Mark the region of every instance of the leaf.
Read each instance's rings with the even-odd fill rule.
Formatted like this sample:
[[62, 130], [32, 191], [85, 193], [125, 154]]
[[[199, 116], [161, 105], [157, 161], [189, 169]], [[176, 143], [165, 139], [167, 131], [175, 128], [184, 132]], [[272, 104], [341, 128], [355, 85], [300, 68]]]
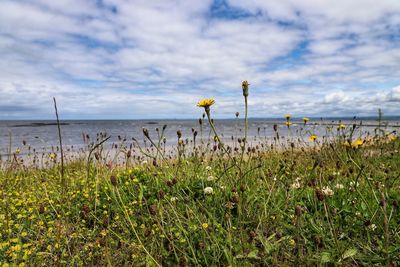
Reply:
[[342, 258], [343, 259], [344, 259], [355, 256], [357, 253], [357, 249], [353, 248], [351, 248], [347, 250], [343, 253]]
[[258, 256], [258, 250], [254, 250], [250, 252], [247, 256], [247, 258], [251, 259], [255, 259], [257, 260], [261, 258]]
[[327, 263], [331, 262], [331, 253], [329, 252], [322, 252], [321, 255], [321, 263]]

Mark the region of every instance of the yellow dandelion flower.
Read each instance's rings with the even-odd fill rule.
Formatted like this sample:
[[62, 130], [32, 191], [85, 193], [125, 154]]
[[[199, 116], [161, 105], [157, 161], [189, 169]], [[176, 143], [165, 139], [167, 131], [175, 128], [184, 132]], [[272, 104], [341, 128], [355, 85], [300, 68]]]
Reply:
[[200, 100], [197, 104], [198, 107], [205, 107], [205, 108], [209, 107], [215, 103], [215, 100], [213, 99], [204, 99]]
[[16, 154], [17, 152], [17, 154], [21, 152], [21, 151], [18, 147], [15, 152]]
[[289, 242], [290, 245], [294, 247], [296, 244], [295, 240], [294, 239], [290, 239]]
[[310, 119], [308, 117], [304, 117], [303, 120], [305, 125]]
[[352, 147], [358, 147], [363, 145], [364, 144], [364, 140], [360, 139], [358, 139], [354, 141], [352, 145]]
[[338, 129], [345, 129], [346, 127], [346, 125], [344, 124], [340, 124], [338, 127]]
[[203, 229], [207, 229], [209, 227], [208, 223], [203, 223], [202, 226]]
[[316, 135], [311, 135], [309, 138], [310, 141], [316, 141], [317, 137]]
[[293, 122], [288, 121], [284, 123], [289, 127], [292, 123]]

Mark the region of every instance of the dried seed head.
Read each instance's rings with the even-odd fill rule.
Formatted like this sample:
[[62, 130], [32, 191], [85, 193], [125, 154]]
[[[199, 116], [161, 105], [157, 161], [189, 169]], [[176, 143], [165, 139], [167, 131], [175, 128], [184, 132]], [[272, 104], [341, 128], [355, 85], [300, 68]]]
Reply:
[[156, 205], [152, 205], [149, 207], [149, 211], [152, 216], [153, 214], [153, 216], [157, 214], [157, 206]]
[[177, 134], [178, 139], [180, 139], [182, 136], [182, 134], [180, 130], [179, 131], [178, 129]]
[[244, 184], [241, 184], [240, 189], [241, 192], [243, 193], [244, 192], [246, 188]]
[[109, 219], [107, 216], [103, 218], [103, 227], [108, 227], [109, 223]]
[[143, 127], [142, 130], [145, 137], [149, 138], [149, 134], [148, 129], [147, 129]]
[[240, 201], [239, 195], [238, 194], [234, 194], [231, 199], [232, 202], [236, 204], [238, 204]]
[[161, 189], [158, 193], [158, 197], [159, 199], [163, 199], [165, 196], [165, 192]]
[[181, 257], [179, 260], [179, 267], [183, 267], [187, 266], [187, 261], [185, 257]]
[[295, 215], [298, 217], [300, 217], [302, 213], [302, 208], [300, 206], [296, 206], [295, 209]]
[[320, 248], [322, 248], [323, 247], [322, 240], [320, 236], [317, 235], [313, 237], [313, 239], [315, 247]]
[[273, 130], [276, 132], [278, 128], [277, 124], [274, 124], [273, 126]]
[[242, 82], [242, 86], [243, 94], [244, 97], [247, 97], [249, 93], [249, 84], [247, 80], [246, 80]]
[[110, 178], [110, 181], [113, 186], [117, 186], [117, 179], [113, 174]]
[[43, 214], [45, 212], [45, 208], [43, 203], [42, 202], [39, 206], [39, 214]]
[[319, 201], [323, 201], [325, 198], [325, 196], [323, 192], [321, 191], [323, 190], [317, 189], [316, 188], [316, 192], [315, 190], [317, 198]]
[[239, 112], [236, 112], [235, 115], [237, 119], [239, 116]]

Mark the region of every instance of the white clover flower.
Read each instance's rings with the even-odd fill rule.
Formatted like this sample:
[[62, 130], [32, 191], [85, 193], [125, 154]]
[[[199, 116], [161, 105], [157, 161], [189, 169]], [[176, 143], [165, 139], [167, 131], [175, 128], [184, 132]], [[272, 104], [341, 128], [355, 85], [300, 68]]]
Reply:
[[335, 188], [340, 189], [344, 189], [344, 185], [339, 183], [335, 185]]
[[377, 227], [375, 224], [372, 224], [368, 226], [369, 229], [373, 231], [375, 231]]
[[207, 181], [213, 181], [214, 179], [214, 177], [210, 175], [210, 176], [207, 177]]
[[334, 191], [327, 186], [323, 188], [322, 191], [324, 194], [324, 195], [329, 196], [330, 196], [334, 195]]
[[299, 181], [297, 181], [295, 182], [290, 186], [294, 189], [298, 189], [302, 186], [301, 185]]
[[214, 192], [212, 187], [208, 187], [204, 188], [204, 193], [208, 195], [213, 194], [213, 192]]

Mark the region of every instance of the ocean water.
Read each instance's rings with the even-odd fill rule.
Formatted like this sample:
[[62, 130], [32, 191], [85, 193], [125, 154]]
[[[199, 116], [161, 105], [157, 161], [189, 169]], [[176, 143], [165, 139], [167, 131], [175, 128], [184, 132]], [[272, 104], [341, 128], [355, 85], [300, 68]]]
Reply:
[[[105, 145], [111, 147], [112, 144], [117, 143], [122, 139], [126, 139], [126, 145], [132, 144], [132, 137], [142, 142], [144, 138], [142, 128], [147, 128], [151, 137], [158, 141], [157, 127], [160, 131], [166, 124], [165, 137], [169, 146], [175, 145], [177, 141], [177, 131], [181, 130], [183, 139], [193, 139], [193, 130], [198, 132], [197, 141], [201, 139], [199, 119], [192, 120], [67, 120], [61, 121], [62, 140], [65, 147], [76, 149], [88, 146], [84, 142], [83, 135], [88, 135], [91, 142], [96, 141], [96, 135], [101, 132], [111, 136]], [[301, 118], [291, 119], [292, 123], [289, 132], [284, 119], [249, 119], [249, 142], [259, 139], [267, 140], [273, 138], [276, 134], [273, 129], [273, 125], [277, 123], [280, 136], [285, 137], [289, 136], [294, 139], [301, 135], [306, 138], [311, 135], [323, 136], [327, 134], [326, 129], [330, 124], [335, 128], [337, 124], [341, 122], [349, 126], [355, 124], [363, 126], [357, 128], [355, 135], [373, 134], [378, 123], [376, 118], [332, 118], [318, 119], [312, 118], [305, 127]], [[58, 130], [54, 120], [50, 121], [0, 121], [0, 155], [7, 155], [11, 146], [11, 153], [20, 148], [22, 154], [27, 152], [28, 146], [37, 151], [45, 151], [54, 150], [58, 145]], [[232, 140], [232, 137], [243, 137], [243, 119], [225, 119], [215, 120], [215, 125], [219, 133], [225, 141]], [[383, 120], [387, 125], [385, 131], [400, 131], [400, 117], [390, 117]], [[207, 122], [203, 120], [203, 140], [213, 136]]]

